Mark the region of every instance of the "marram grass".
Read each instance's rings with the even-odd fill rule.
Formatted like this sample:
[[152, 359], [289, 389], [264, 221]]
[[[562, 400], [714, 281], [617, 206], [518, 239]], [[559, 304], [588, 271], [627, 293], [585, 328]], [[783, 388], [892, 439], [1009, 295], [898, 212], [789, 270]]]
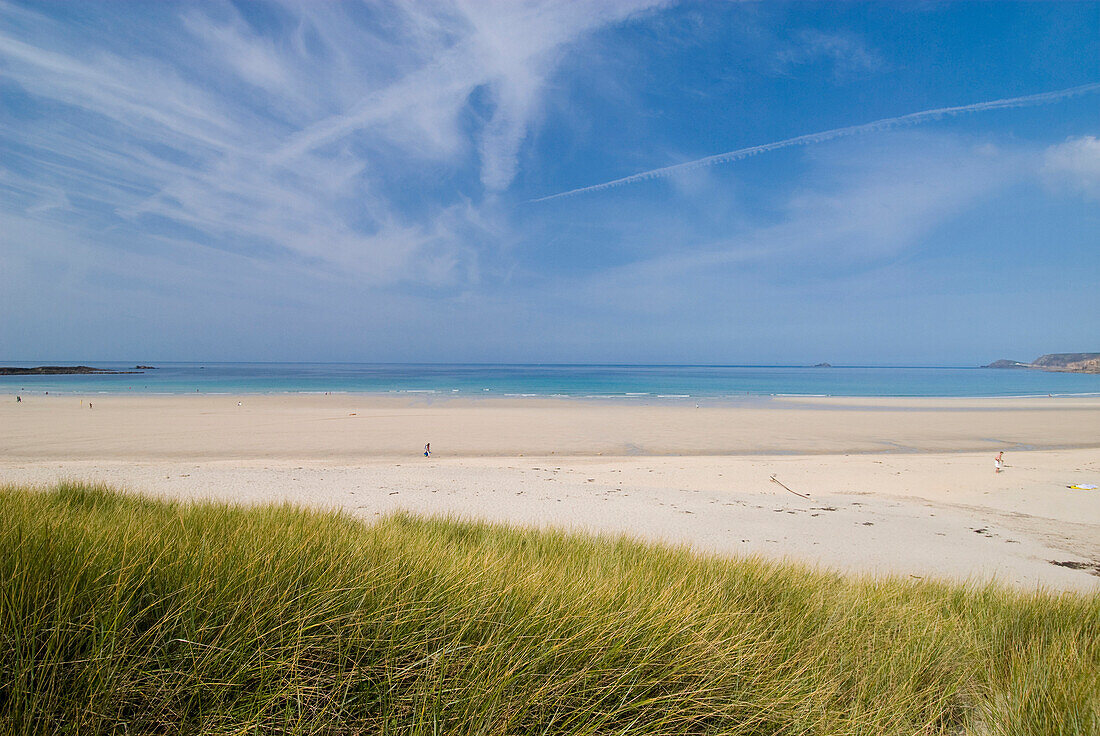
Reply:
[[210, 503], [172, 503], [116, 493], [96, 485], [62, 484], [50, 489], [0, 488], [0, 734], [998, 734], [1100, 734], [1100, 596], [1038, 594], [893, 579], [857, 580], [754, 559], [732, 561], [636, 543], [396, 515], [369, 526], [344, 515], [281, 507], [240, 508]]

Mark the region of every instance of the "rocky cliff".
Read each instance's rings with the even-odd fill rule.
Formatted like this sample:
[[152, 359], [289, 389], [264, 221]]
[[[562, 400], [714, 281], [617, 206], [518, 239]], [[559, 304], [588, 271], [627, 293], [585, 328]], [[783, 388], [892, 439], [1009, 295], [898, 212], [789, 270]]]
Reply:
[[1032, 362], [1032, 366], [1048, 370], [1071, 372], [1100, 372], [1100, 353], [1065, 353], [1063, 354], [1052, 354], [1044, 355]]
[[984, 367], [989, 368], [1027, 368], [1058, 372], [1100, 373], [1100, 353], [1062, 353], [1060, 354], [1049, 354], [1041, 356], [1030, 363], [1023, 363], [1006, 359], [998, 360]]

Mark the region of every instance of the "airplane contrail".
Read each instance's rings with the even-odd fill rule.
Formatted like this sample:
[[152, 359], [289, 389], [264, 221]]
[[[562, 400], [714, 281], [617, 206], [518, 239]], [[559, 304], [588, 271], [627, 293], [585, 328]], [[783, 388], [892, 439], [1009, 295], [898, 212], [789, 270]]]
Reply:
[[600, 191], [636, 182], [666, 177], [672, 174], [739, 160], [759, 154], [794, 146], [811, 144], [930, 120], [962, 114], [1043, 104], [1093, 92], [1100, 91], [1100, 81], [1055, 91], [957, 106], [920, 111], [896, 117], [882, 119], [866, 123], [798, 136], [778, 141], [739, 149], [669, 166], [654, 169], [598, 184], [583, 187], [529, 200], [533, 203], [568, 197], [590, 192]]

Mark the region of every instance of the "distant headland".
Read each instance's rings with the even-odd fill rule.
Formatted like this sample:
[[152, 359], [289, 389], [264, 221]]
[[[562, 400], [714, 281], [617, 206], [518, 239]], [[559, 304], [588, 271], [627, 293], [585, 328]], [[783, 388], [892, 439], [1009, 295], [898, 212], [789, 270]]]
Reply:
[[78, 366], [39, 366], [30, 368], [20, 367], [8, 367], [0, 366], [0, 375], [51, 375], [94, 374], [116, 375], [123, 374], [139, 374], [145, 369], [151, 369], [153, 366], [137, 366], [140, 370], [109, 370], [80, 365]]
[[999, 369], [1036, 369], [1053, 372], [1067, 372], [1100, 374], [1100, 353], [1064, 353], [1043, 355], [1030, 363], [1021, 362], [1005, 359], [997, 360], [983, 367]]

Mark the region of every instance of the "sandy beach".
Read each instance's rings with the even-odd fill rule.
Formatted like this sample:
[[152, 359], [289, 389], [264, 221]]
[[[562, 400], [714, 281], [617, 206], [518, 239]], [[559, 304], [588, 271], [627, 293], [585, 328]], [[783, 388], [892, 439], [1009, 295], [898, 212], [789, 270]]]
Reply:
[[[266, 396], [32, 396], [0, 402], [0, 483], [44, 483], [63, 478], [100, 480], [135, 491], [184, 498], [216, 498], [246, 503], [285, 501], [346, 511], [365, 518], [399, 510], [638, 537], [719, 554], [760, 554], [849, 572], [963, 580], [1065, 590], [1100, 590], [1100, 491], [1071, 490], [1068, 485], [1100, 482], [1100, 398], [958, 399], [764, 399], [722, 404], [655, 404], [539, 399], [431, 400], [342, 394]], [[993, 455], [1006, 450], [1005, 472], [994, 473]], [[432, 442], [433, 458], [420, 455], [424, 442]]]

